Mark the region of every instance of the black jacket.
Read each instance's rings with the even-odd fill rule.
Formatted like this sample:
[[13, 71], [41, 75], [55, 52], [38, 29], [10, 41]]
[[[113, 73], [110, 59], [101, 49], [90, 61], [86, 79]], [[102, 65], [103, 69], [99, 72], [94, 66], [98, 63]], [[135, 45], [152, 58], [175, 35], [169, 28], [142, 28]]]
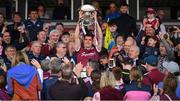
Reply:
[[83, 83], [81, 81], [80, 84], [72, 84], [66, 81], [58, 80], [56, 83], [50, 86], [49, 91], [50, 98], [52, 98], [52, 100], [80, 100], [84, 99], [86, 93], [83, 91], [85, 91], [84, 86], [85, 88], [85, 84], [81, 84]]
[[120, 14], [122, 15], [118, 18], [111, 21], [114, 22], [115, 22], [118, 28], [117, 31], [119, 34], [122, 34], [131, 35], [133, 32], [135, 37], [136, 36], [138, 32], [136, 22], [136, 20], [132, 17], [127, 14]]

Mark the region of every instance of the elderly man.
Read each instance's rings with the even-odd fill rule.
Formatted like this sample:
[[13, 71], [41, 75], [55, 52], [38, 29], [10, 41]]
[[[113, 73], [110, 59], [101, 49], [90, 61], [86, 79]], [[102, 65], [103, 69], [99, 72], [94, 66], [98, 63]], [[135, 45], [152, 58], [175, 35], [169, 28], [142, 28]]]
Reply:
[[45, 56], [44, 56], [40, 54], [42, 45], [41, 44], [41, 43], [37, 41], [33, 41], [32, 43], [31, 50], [27, 53], [28, 55], [29, 60], [32, 61], [30, 60], [35, 59], [39, 62], [41, 62], [44, 58], [45, 60]]

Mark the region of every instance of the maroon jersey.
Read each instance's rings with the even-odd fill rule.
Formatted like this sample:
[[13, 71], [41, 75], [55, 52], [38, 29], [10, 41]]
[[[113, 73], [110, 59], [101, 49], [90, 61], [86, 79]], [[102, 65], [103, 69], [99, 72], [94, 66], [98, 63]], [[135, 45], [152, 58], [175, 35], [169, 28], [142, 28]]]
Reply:
[[151, 21], [148, 20], [146, 23], [146, 24], [150, 24], [152, 28], [155, 28], [155, 25], [159, 22], [157, 21], [159, 20], [155, 19]]
[[84, 65], [82, 66], [86, 66], [87, 63], [89, 59], [94, 60], [99, 60], [99, 54], [97, 50], [96, 51], [95, 47], [89, 48], [91, 49], [86, 49], [81, 47], [77, 54], [77, 60], [78, 64], [80, 62]]

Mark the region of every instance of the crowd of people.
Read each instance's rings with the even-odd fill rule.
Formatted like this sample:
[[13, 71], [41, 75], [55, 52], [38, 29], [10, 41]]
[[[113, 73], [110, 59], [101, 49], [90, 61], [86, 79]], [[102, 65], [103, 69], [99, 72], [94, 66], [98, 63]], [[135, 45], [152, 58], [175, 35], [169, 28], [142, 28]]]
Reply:
[[140, 28], [137, 29], [136, 20], [128, 14], [129, 5], [125, 4], [121, 4], [120, 11], [114, 2], [109, 5], [110, 8], [105, 17], [102, 17], [98, 2], [93, 2], [97, 10], [91, 13], [95, 23], [84, 28], [86, 33], [84, 33], [81, 22], [84, 13], [79, 10], [79, 18], [76, 25], [76, 28], [66, 31], [63, 23], [59, 22], [54, 26], [52, 27], [51, 22], [44, 22], [41, 20], [42, 16], [38, 15], [38, 10], [42, 8], [39, 6], [35, 9], [30, 9], [29, 14], [29, 18], [23, 21], [20, 13], [18, 12], [13, 13], [13, 24], [7, 25], [2, 13], [0, 13], [0, 84], [0, 99], [3, 100], [91, 100], [95, 101], [106, 100], [144, 100], [148, 101], [161, 100], [167, 100], [171, 101], [180, 99], [180, 28], [176, 26], [165, 27], [162, 16], [157, 14], [159, 12], [163, 13], [163, 10], [156, 12], [155, 8], [147, 8], [146, 13], [145, 11], [146, 16], [143, 20]]

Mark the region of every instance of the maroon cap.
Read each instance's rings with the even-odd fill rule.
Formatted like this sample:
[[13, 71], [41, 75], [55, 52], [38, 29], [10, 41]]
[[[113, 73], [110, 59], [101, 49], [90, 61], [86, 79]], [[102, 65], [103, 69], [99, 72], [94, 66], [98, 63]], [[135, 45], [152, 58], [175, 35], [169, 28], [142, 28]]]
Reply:
[[151, 13], [155, 14], [157, 12], [152, 8], [148, 8], [146, 11], [146, 13]]

